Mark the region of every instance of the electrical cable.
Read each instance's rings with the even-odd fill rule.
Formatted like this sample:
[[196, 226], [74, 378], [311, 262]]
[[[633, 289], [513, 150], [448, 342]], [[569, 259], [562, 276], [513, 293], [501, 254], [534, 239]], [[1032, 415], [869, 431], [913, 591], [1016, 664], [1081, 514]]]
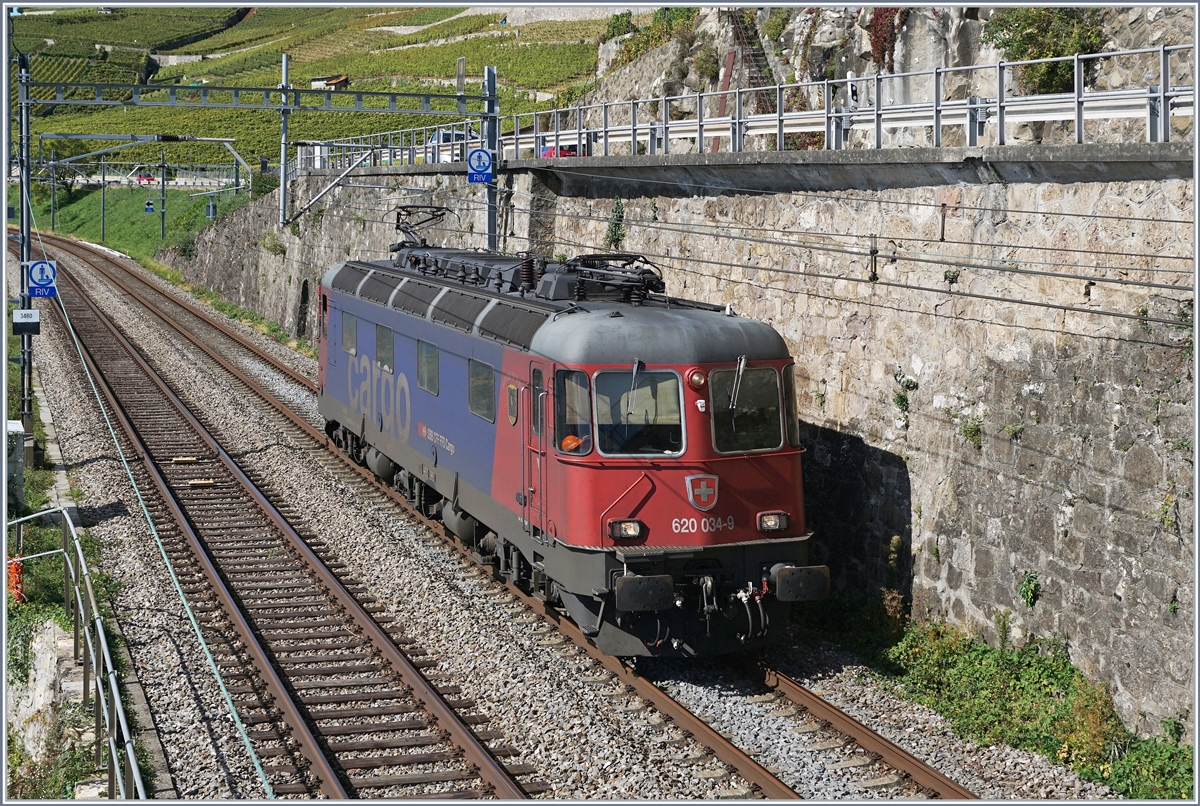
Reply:
[[[727, 232], [731, 229], [745, 229], [778, 232], [766, 228], [724, 223], [707, 226], [703, 224], [675, 225], [625, 217], [624, 222], [646, 228], [678, 232], [694, 232], [701, 235], [710, 234], [702, 231], [708, 227], [722, 237], [734, 237]], [[1191, 270], [1072, 263], [1060, 261], [1033, 261], [1025, 259], [1020, 262], [1029, 265], [1058, 266], [1100, 270], [1154, 272], [1192, 275]], [[760, 239], [740, 237], [739, 239], [750, 242], [861, 255], [861, 252], [846, 251], [843, 245], [827, 246], [817, 243], [766, 238]], [[1103, 279], [1091, 276], [1073, 277], [1052, 271], [1049, 276], [1133, 285], [1145, 285], [1164, 288], [1180, 288], [1173, 284], [1155, 284], [1117, 279]], [[904, 252], [908, 259], [918, 263], [926, 256], [952, 259], [956, 256], [940, 252]], [[560, 204], [564, 201], [558, 197], [504, 189], [508, 194], [525, 196], [534, 201], [554, 201]], [[1176, 260], [1192, 260], [1185, 256], [1130, 253], [1113, 253], [1135, 257]], [[1019, 273], [1035, 273], [1014, 268], [953, 263], [962, 268], [978, 268], [999, 271], [1013, 271]], [[557, 213], [556, 215], [578, 219], [608, 222], [608, 217], [585, 214]], [[802, 234], [819, 235], [824, 238], [862, 238], [867, 236], [846, 234], [813, 233], [809, 231]], [[995, 244], [978, 244], [971, 242], [957, 242], [970, 245], [989, 246], [994, 248], [1025, 249], [1019, 245]], [[975, 261], [1011, 262], [1011, 258], [974, 257]], [[1094, 254], [1111, 254], [1089, 250], [1072, 250]], [[928, 239], [908, 238], [902, 239], [928, 243]], [[576, 209], [589, 210], [585, 205], [573, 204]], [[528, 208], [513, 208], [520, 212], [531, 212]], [[1048, 247], [1037, 247], [1047, 251], [1058, 251]], [[468, 198], [468, 203], [479, 204]], [[361, 205], [359, 209], [372, 209]], [[460, 200], [463, 196], [451, 196]], [[931, 260], [935, 265], [941, 261]], [[899, 256], [899, 250], [892, 250]]]
[[[790, 270], [779, 268], [771, 268], [766, 270], [794, 276], [810, 277], [835, 281], [847, 281], [945, 295], [951, 298], [960, 297], [1024, 305], [1076, 313], [1107, 316], [1178, 327], [1184, 325], [1190, 326], [1190, 321], [1173, 320], [1105, 310], [1098, 310], [1048, 303], [967, 292], [961, 292], [894, 282], [880, 279], [875, 281], [869, 279]], [[691, 270], [675, 265], [676, 270], [702, 277], [744, 283], [749, 282], [743, 278], [721, 277]], [[690, 263], [701, 263], [729, 268], [743, 268], [738, 264], [700, 258], [687, 258]], [[678, 261], [677, 256], [644, 252], [638, 252], [644, 256], [666, 261]], [[589, 244], [560, 239], [556, 242], [590, 249]], [[788, 291], [779, 287], [760, 284], [761, 287], [779, 291]], [[446, 229], [441, 226], [430, 229]]]
[[[915, 258], [904, 256], [905, 260], [913, 263], [955, 267], [961, 269], [975, 269], [1005, 273], [1047, 276], [1065, 280], [1081, 280], [1094, 283], [1104, 283], [1189, 292], [1193, 290], [1190, 286], [1091, 276], [1066, 274], [1005, 266], [1001, 267], [977, 264], [964, 261], [940, 260], [929, 258]], [[861, 258], [870, 258], [870, 253], [838, 247], [804, 245], [804, 248]], [[555, 215], [580, 220], [603, 222], [609, 221], [607, 217], [559, 213]], [[788, 242], [771, 239], [739, 238], [747, 242], [773, 245], [796, 246]], [[658, 226], [651, 224], [647, 228], [703, 235], [687, 227]], [[482, 207], [487, 203], [461, 197], [455, 197], [460, 203]], [[514, 207], [515, 211], [534, 215], [540, 212], [532, 208]], [[888, 262], [894, 262], [889, 255]], [[739, 264], [721, 264], [732, 266]], [[897, 259], [902, 255], [897, 252]]]

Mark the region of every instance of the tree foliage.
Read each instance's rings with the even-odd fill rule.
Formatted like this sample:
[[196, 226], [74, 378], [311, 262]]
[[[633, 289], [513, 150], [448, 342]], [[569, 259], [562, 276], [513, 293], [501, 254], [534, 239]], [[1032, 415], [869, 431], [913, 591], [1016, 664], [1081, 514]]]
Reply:
[[[1024, 61], [1099, 52], [1104, 43], [1100, 9], [1078, 7], [1037, 8], [1008, 8], [997, 11], [985, 24], [981, 38], [984, 43], [992, 45], [1003, 52], [1007, 60]], [[1036, 94], [1069, 93], [1074, 89], [1074, 69], [1072, 61], [1022, 66], [1019, 81], [1024, 91]]]

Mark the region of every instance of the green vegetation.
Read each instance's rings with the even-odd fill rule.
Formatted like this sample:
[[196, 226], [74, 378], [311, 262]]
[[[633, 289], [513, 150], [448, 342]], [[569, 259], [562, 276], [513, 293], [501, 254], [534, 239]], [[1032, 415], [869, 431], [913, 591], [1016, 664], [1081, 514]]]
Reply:
[[624, 223], [625, 215], [623, 201], [617, 194], [610, 217], [605, 237], [605, 248], [611, 250], [619, 249], [626, 234]]
[[[184, 10], [170, 13], [157, 9], [125, 9], [114, 15], [98, 15], [93, 9], [14, 18], [14, 42], [32, 54], [33, 79], [126, 84], [147, 80], [150, 85], [271, 87], [279, 83], [281, 52], [290, 54], [290, 81], [302, 88], [316, 75], [347, 74], [357, 90], [450, 94], [459, 56], [466, 56], [469, 82], [476, 85], [485, 65], [496, 65], [501, 79], [501, 110], [507, 115], [548, 108], [556, 102], [535, 100], [536, 91], [579, 95], [595, 72], [596, 43], [605, 30], [606, 20], [547, 21], [521, 26], [499, 26], [499, 13], [456, 17], [462, 8], [406, 9], [383, 13], [365, 8], [277, 8]], [[165, 133], [236, 139], [235, 147], [251, 163], [264, 154], [274, 163], [278, 153], [279, 119], [274, 111], [117, 107], [90, 108], [38, 107], [33, 131]], [[400, 113], [384, 115], [350, 112], [339, 114], [293, 113], [289, 128], [294, 139], [324, 140], [429, 125], [429, 117]], [[175, 53], [201, 55], [201, 60], [155, 69], [147, 60], [148, 50], [173, 48]], [[188, 157], [177, 162], [226, 162], [229, 155], [216, 144], [187, 144]], [[157, 146], [135, 146], [122, 153], [131, 161], [157, 161]], [[411, 34], [397, 35], [386, 26], [429, 26]], [[436, 109], [453, 110], [454, 100], [433, 102]], [[353, 105], [349, 94], [335, 97], [334, 104]], [[458, 37], [467, 38], [437, 46], [427, 43]], [[110, 144], [86, 143], [90, 151]], [[15, 101], [16, 81], [9, 81]]]
[[909, 409], [909, 401], [907, 391], [903, 389], [899, 389], [894, 391], [893, 401], [897, 408], [902, 412], [908, 413]]
[[[103, 243], [141, 260], [151, 257], [162, 248], [176, 245], [203, 229], [208, 223], [205, 213], [206, 197], [191, 197], [189, 190], [167, 188], [166, 240], [160, 240], [160, 215], [144, 213], [144, 205], [147, 197], [158, 197], [158, 189], [126, 186], [108, 188], [105, 201], [105, 240], [100, 239], [101, 191], [94, 187], [76, 189], [72, 198], [60, 189], [58, 201], [57, 233], [70, 234], [97, 243]], [[35, 225], [49, 230], [51, 219], [48, 192], [35, 193], [33, 210]], [[216, 197], [218, 217], [222, 217], [249, 201], [245, 193], [235, 197], [227, 196]], [[16, 187], [10, 187], [9, 204], [16, 204]]]
[[237, 20], [238, 10], [231, 8], [162, 6], [153, 8], [114, 8], [111, 14], [99, 15], [95, 9], [65, 9], [44, 15], [27, 15], [10, 19], [13, 32], [25, 42], [37, 40], [53, 40], [55, 49], [61, 52], [72, 46], [93, 53], [97, 44], [140, 48], [145, 50], [166, 49], [224, 30]]
[[791, 15], [791, 10], [787, 8], [772, 8], [769, 13], [767, 20], [763, 23], [762, 31], [766, 38], [774, 44], [777, 44], [783, 34]]
[[[1011, 61], [1022, 61], [1099, 52], [1105, 40], [1101, 23], [1102, 10], [1078, 7], [1034, 7], [1030, 8], [1008, 8], [999, 10], [985, 23], [981, 41], [1003, 51], [1005, 58]], [[1074, 86], [1074, 67], [1070, 61], [1020, 67], [1020, 83], [1026, 91], [1039, 94], [1071, 92]]]
[[720, 77], [720, 63], [717, 49], [715, 45], [706, 45], [698, 52], [694, 64], [694, 68], [698, 77], [711, 84], [715, 83]]
[[632, 11], [628, 10], [612, 15], [607, 22], [602, 41], [608, 41], [626, 34], [635, 32], [637, 30], [632, 20]]
[[1128, 798], [1192, 798], [1191, 747], [1180, 745], [1181, 721], [1165, 720], [1162, 736], [1145, 740], [1126, 730], [1116, 716], [1106, 687], [1089, 682], [1069, 661], [1064, 642], [1031, 638], [1020, 648], [991, 648], [981, 640], [944, 623], [910, 624], [901, 641], [888, 651], [887, 658], [899, 668], [900, 691], [946, 716], [959, 734], [985, 745], [1001, 742], [1038, 753], [1071, 767], [1085, 779], [1107, 785]]
[[1019, 441], [1023, 431], [1023, 425], [1019, 424], [1009, 424], [1004, 426], [1003, 431], [1012, 441]]
[[380, 48], [395, 48], [468, 35], [494, 27], [504, 17], [503, 13], [492, 15], [471, 15], [450, 20], [414, 33], [392, 37], [380, 43]]
[[974, 445], [977, 450], [981, 449], [982, 437], [982, 417], [974, 416], [965, 416], [961, 418], [959, 426], [959, 434], [964, 437], [967, 441]]
[[680, 8], [660, 8], [653, 14], [649, 23], [623, 42], [617, 58], [612, 66], [614, 70], [632, 62], [654, 49], [677, 37], [693, 31], [694, 21], [698, 12], [697, 8], [678, 7]]
[[1036, 602], [1040, 594], [1040, 586], [1036, 572], [1025, 572], [1021, 582], [1018, 587], [1018, 595], [1028, 608], [1032, 608]]

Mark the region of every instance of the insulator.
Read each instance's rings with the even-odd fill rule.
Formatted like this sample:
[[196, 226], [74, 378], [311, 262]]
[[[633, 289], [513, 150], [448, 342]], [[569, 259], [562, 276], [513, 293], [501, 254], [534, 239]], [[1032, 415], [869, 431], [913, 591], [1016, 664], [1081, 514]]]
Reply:
[[586, 281], [582, 276], [578, 276], [576, 280], [574, 291], [575, 301], [586, 301]]
[[533, 256], [527, 256], [522, 261], [520, 265], [520, 271], [521, 287], [522, 291], [531, 291], [534, 287], [534, 266], [535, 262]]
[[536, 261], [536, 279], [539, 280], [544, 276], [546, 272], [547, 262], [544, 257], [538, 257]]
[[639, 307], [643, 304], [644, 294], [642, 287], [638, 287], [631, 289], [630, 300], [632, 306]]

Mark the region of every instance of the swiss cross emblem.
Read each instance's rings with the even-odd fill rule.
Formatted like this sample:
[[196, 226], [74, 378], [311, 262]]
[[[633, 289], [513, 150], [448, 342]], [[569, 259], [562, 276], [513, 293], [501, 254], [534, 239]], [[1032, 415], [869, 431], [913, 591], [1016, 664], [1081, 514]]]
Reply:
[[702, 511], [711, 510], [717, 502], [719, 478], [714, 475], [693, 475], [685, 478], [690, 502], [693, 506]]

